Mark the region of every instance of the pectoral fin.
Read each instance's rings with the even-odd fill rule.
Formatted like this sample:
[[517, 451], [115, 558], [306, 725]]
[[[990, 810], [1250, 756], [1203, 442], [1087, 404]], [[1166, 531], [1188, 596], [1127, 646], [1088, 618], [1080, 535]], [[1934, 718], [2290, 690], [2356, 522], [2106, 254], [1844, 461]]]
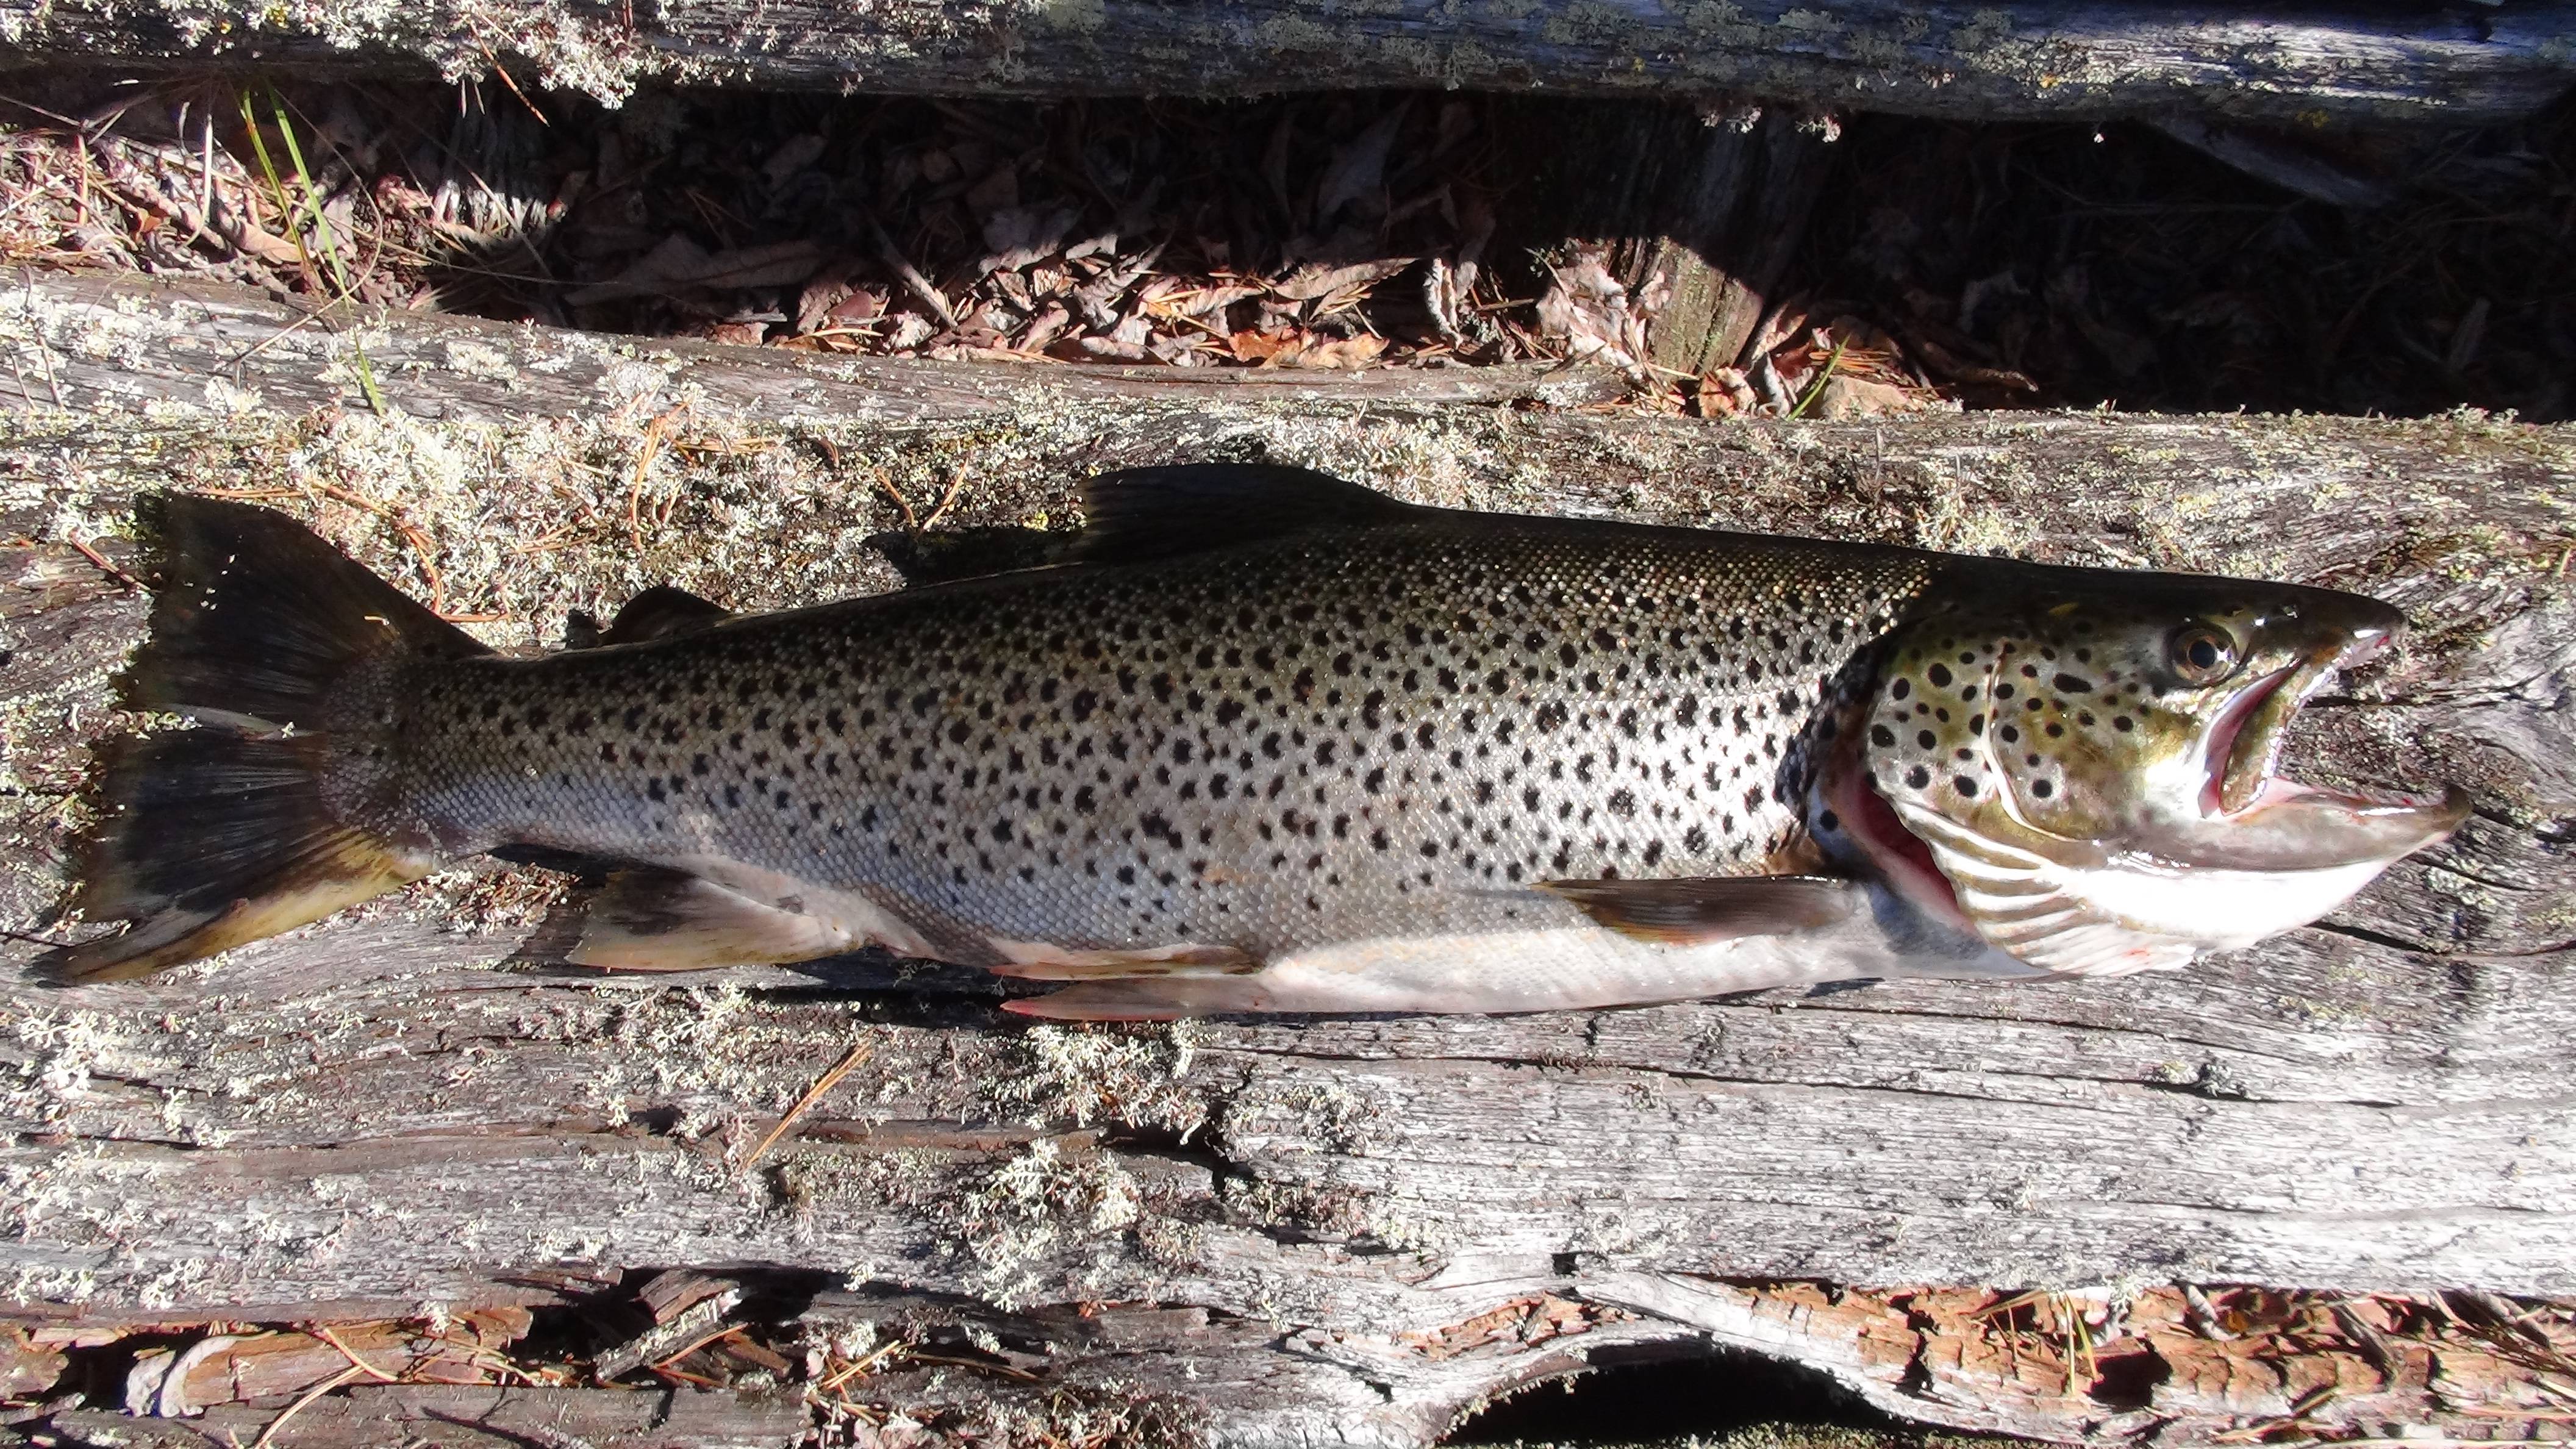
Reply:
[[996, 939], [990, 943], [1006, 960], [987, 968], [996, 975], [1028, 980], [1079, 981], [1186, 976], [1194, 977], [1238, 975], [1258, 970], [1261, 963], [1245, 951], [1229, 945], [1180, 944], [1131, 950], [1067, 948], [1046, 943]]
[[1541, 883], [1540, 888], [1571, 902], [1597, 923], [1634, 939], [1661, 945], [1701, 945], [1737, 937], [1786, 934], [1832, 926], [1861, 907], [1866, 890], [1851, 880], [1813, 876], [1750, 876], [1713, 878], [1572, 880]]
[[809, 960], [853, 949], [860, 943], [833, 921], [764, 903], [713, 882], [680, 872], [640, 867], [615, 871], [591, 903], [579, 940], [564, 958], [575, 964], [622, 970], [673, 971]]

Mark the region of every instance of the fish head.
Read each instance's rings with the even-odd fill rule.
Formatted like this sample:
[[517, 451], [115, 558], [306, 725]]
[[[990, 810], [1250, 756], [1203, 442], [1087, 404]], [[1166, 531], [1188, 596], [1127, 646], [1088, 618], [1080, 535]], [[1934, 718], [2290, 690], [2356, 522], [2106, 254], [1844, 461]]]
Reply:
[[1849, 755], [1859, 763], [1838, 794], [1861, 850], [1909, 897], [2035, 966], [2098, 975], [2182, 964], [2204, 951], [2239, 946], [2317, 919], [2401, 858], [2445, 838], [2468, 813], [2464, 792], [2370, 794], [2299, 784], [2276, 773], [2287, 730], [2303, 703], [2337, 672], [2377, 653], [2403, 626], [2398, 611], [2370, 598], [2330, 590], [2174, 575], [2108, 575], [2055, 570], [1919, 619], [1888, 640]]

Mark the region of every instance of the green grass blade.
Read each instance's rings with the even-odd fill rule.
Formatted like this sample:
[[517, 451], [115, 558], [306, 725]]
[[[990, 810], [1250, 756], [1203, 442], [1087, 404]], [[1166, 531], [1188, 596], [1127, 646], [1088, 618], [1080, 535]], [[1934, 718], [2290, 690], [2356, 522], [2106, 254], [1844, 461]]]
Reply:
[[[282, 97], [272, 86], [268, 89], [272, 116], [304, 196], [303, 214], [322, 250], [325, 268], [315, 268], [311, 251], [305, 245], [303, 227], [290, 227], [307, 271], [319, 273], [343, 301], [355, 300], [350, 274], [337, 249], [335, 236], [322, 210], [319, 190], [310, 174]], [[259, 163], [277, 199], [281, 215], [292, 216], [294, 210], [261, 133], [249, 92], [242, 94], [243, 116]], [[362, 345], [351, 337], [351, 358], [362, 392], [372, 409], [380, 415], [390, 411]]]
[[1826, 384], [1834, 375], [1847, 343], [1838, 340], [1835, 346], [1800, 400], [1788, 415], [1792, 419], [1802, 418], [1819, 398]]

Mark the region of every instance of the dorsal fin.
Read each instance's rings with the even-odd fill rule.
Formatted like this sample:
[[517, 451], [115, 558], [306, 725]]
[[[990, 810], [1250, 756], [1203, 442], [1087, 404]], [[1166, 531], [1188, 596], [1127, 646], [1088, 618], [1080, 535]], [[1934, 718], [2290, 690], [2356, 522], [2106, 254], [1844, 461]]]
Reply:
[[706, 628], [734, 617], [731, 611], [677, 586], [665, 584], [649, 588], [632, 597], [603, 631], [588, 614], [576, 613], [567, 628], [567, 648], [586, 648], [630, 644], [672, 637]]
[[1094, 476], [1084, 486], [1085, 528], [1072, 553], [1079, 562], [1131, 563], [1217, 549], [1321, 529], [1365, 528], [1402, 521], [1421, 511], [1362, 486], [1308, 469], [1268, 464], [1195, 464], [1121, 470]]

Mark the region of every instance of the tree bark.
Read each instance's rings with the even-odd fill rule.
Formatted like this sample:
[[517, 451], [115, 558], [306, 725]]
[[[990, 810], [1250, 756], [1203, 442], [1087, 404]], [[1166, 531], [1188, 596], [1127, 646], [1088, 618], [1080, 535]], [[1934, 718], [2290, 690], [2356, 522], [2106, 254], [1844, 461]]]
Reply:
[[1005, 0], [985, 4], [835, 5], [816, 0], [694, 0], [648, 7], [585, 0], [496, 6], [455, 0], [405, 7], [229, 5], [222, 0], [0, 0], [0, 37], [17, 60], [179, 67], [285, 65], [347, 75], [487, 74], [498, 68], [616, 102], [643, 81], [982, 96], [1231, 95], [1331, 88], [1432, 86], [1703, 99], [1723, 95], [1973, 119], [2188, 114], [2289, 122], [2403, 120], [2469, 125], [2531, 113], [2569, 85], [2576, 7], [2560, 0], [2478, 9], [2341, 4], [2198, 8], [2122, 0], [1915, 4], [1870, 0], [1659, 3], [1655, 0], [1392, 0], [1355, 7], [1287, 0], [1168, 4], [1147, 0]]
[[[2411, 643], [2309, 708], [2290, 766], [2304, 778], [2469, 786], [2479, 810], [2462, 832], [2319, 925], [2169, 976], [2029, 986], [1899, 984], [1527, 1018], [1275, 1020], [1069, 1031], [1005, 1023], [981, 975], [872, 956], [681, 978], [609, 979], [544, 964], [556, 878], [529, 869], [464, 871], [167, 980], [63, 992], [0, 981], [0, 1299], [47, 1345], [134, 1326], [402, 1319], [626, 1293], [647, 1269], [734, 1273], [821, 1333], [865, 1321], [981, 1365], [989, 1380], [921, 1364], [864, 1381], [886, 1404], [1001, 1403], [1173, 1418], [1223, 1442], [1423, 1444], [1488, 1395], [1624, 1355], [1743, 1349], [1807, 1365], [1910, 1419], [2058, 1438], [2275, 1422], [2321, 1433], [2420, 1421], [2466, 1437], [2551, 1411], [2494, 1353], [2346, 1324], [2354, 1293], [2576, 1295], [2576, 1110], [2565, 1089], [2576, 808], [2576, 432], [2490, 421], [1978, 414], [1880, 424], [1705, 424], [1607, 410], [1589, 373], [1318, 378], [881, 362], [611, 339], [401, 313], [311, 316], [243, 294], [41, 276], [0, 294], [0, 601], [8, 751], [0, 902], [26, 929], [53, 894], [86, 739], [112, 726], [103, 680], [141, 625], [118, 532], [137, 489], [215, 489], [285, 507], [500, 646], [531, 646], [665, 578], [742, 608], [784, 607], [896, 581], [872, 536], [960, 537], [989, 553], [1066, 522], [1078, 473], [1151, 461], [1267, 455], [1360, 478], [1419, 501], [1633, 517], [2316, 581], [2391, 598], [2416, 620]], [[545, 1406], [358, 1382], [307, 1406], [279, 1444], [380, 1441], [439, 1413], [518, 1425]], [[2179, 1284], [2321, 1291], [2302, 1357], [2227, 1356]], [[2101, 1343], [1998, 1324], [2117, 1299]], [[856, 1045], [862, 1059], [764, 1151], [781, 1114]], [[190, 1423], [251, 1438], [274, 1399]], [[694, 1441], [752, 1443], [748, 1400]]]

